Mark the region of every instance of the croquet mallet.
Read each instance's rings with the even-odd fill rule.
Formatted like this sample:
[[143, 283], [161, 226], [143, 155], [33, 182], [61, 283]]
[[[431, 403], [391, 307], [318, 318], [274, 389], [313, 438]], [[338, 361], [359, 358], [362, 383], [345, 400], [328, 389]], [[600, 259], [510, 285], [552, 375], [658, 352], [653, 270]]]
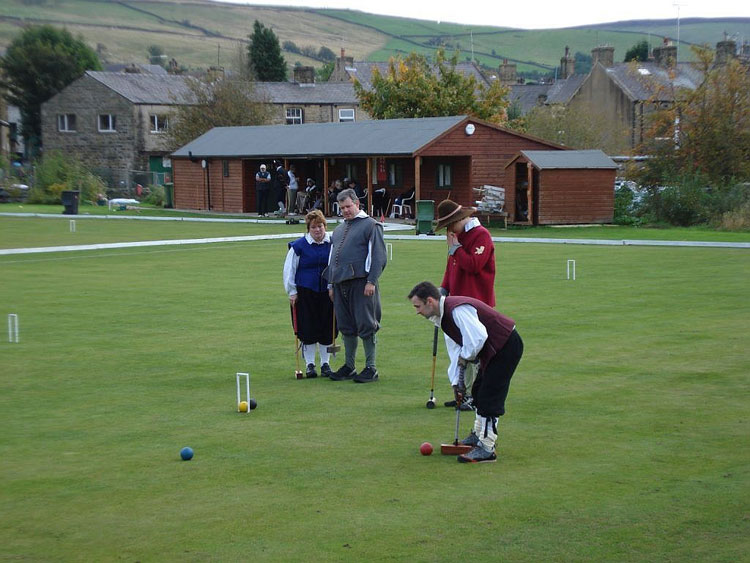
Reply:
[[426, 408], [430, 409], [434, 409], [436, 402], [434, 396], [434, 384], [436, 365], [437, 344], [438, 338], [438, 327], [435, 325], [434, 332], [432, 355], [431, 383], [430, 397], [426, 404]]
[[299, 380], [304, 378], [303, 372], [300, 369], [300, 357], [299, 359], [300, 344], [298, 340], [297, 327], [297, 320], [296, 303], [291, 306], [292, 310], [293, 325], [294, 333], [294, 339], [296, 359], [296, 365], [295, 378]]
[[[456, 409], [455, 437], [453, 444], [441, 444], [441, 454], [446, 455], [460, 455], [469, 452], [473, 447], [459, 443], [459, 434], [460, 410], [461, 403], [457, 400]], [[458, 385], [459, 389], [464, 389], [465, 394], [464, 374], [465, 366], [463, 362], [459, 361], [459, 372]]]

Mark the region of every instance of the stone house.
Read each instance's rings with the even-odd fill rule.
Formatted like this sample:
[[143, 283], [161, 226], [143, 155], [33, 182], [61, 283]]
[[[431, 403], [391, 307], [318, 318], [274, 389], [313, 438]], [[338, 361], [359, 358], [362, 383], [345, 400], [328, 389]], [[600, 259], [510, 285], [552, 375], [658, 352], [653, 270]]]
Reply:
[[[112, 186], [132, 188], [135, 182], [160, 183], [171, 180], [171, 165], [165, 143], [164, 133], [175, 106], [192, 102], [194, 96], [183, 76], [87, 71], [84, 75], [42, 105], [42, 139], [45, 152], [59, 151], [65, 154], [76, 154], [89, 166]], [[144, 179], [134, 180], [133, 172], [144, 173]]]
[[254, 82], [254, 90], [259, 99], [274, 106], [272, 118], [272, 123], [294, 125], [306, 123], [345, 122], [359, 121], [370, 117], [360, 107], [351, 82], [315, 82], [315, 68], [307, 66], [294, 67], [293, 82]]
[[561, 59], [559, 73], [554, 81], [542, 83], [526, 83], [518, 81], [516, 64], [510, 63], [506, 60], [500, 65], [498, 78], [502, 83], [510, 88], [509, 100], [511, 105], [511, 110], [521, 115], [526, 115], [535, 107], [545, 105], [567, 105], [580, 87], [587, 75], [575, 73], [575, 59], [570, 54], [569, 49], [566, 45], [564, 55]]
[[702, 83], [703, 75], [689, 62], [676, 63], [677, 47], [668, 41], [661, 46], [653, 49], [653, 60], [634, 63], [614, 63], [614, 47], [607, 46], [597, 47], [592, 50], [593, 65], [591, 71], [570, 100], [569, 106], [596, 113], [603, 126], [613, 134], [612, 146], [606, 147], [610, 153], [631, 151], [644, 141], [648, 124], [648, 115], [659, 109], [668, 107], [674, 103], [676, 91], [685, 88], [694, 90]]
[[[340, 56], [336, 58], [334, 65], [334, 70], [329, 78], [329, 82], [340, 83], [351, 83], [356, 78], [366, 90], [372, 87], [372, 78], [373, 70], [377, 68], [381, 75], [387, 75], [389, 67], [389, 62], [376, 62], [354, 61], [353, 57], [347, 55], [342, 47]], [[477, 84], [487, 87], [491, 84], [487, 78], [480, 70], [478, 66], [472, 62], [459, 62], [456, 66], [456, 70], [460, 73], [466, 76], [473, 76]]]

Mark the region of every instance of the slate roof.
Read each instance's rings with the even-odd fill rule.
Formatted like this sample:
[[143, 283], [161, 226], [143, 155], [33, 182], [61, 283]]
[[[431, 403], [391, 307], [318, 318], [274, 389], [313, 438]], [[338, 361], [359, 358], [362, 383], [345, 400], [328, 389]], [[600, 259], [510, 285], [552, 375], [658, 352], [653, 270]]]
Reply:
[[[387, 75], [389, 68], [389, 62], [367, 62], [355, 61], [352, 66], [347, 66], [346, 69], [350, 77], [356, 78], [366, 90], [372, 89], [372, 77], [373, 69], [377, 68], [381, 75]], [[470, 62], [458, 62], [455, 69], [460, 73], [466, 76], [474, 76], [478, 85], [482, 85], [488, 87], [490, 83], [475, 64]], [[436, 70], [435, 66], [432, 70]]]
[[559, 79], [551, 84], [517, 84], [511, 85], [510, 90], [509, 100], [520, 108], [522, 115], [526, 114], [539, 104], [539, 97], [543, 96], [542, 104], [567, 104], [578, 90], [585, 79], [587, 75], [581, 74], [575, 74], [566, 79]]
[[310, 84], [305, 84], [293, 82], [256, 82], [254, 85], [255, 93], [268, 102], [279, 104], [346, 104], [359, 105], [352, 83], [319, 82]]
[[123, 63], [114, 63], [105, 65], [104, 71], [109, 72], [126, 72], [127, 69], [136, 68], [142, 73], [161, 75], [167, 75], [168, 73], [166, 69], [160, 65], [141, 63], [131, 63], [127, 64]]
[[466, 119], [466, 115], [434, 118], [377, 120], [342, 123], [315, 123], [296, 125], [229, 127], [214, 128], [173, 153], [176, 157], [188, 157], [192, 151], [194, 157], [220, 158], [225, 157], [275, 157], [286, 158], [369, 155], [411, 156], [423, 147]]
[[651, 99], [654, 94], [658, 92], [658, 101], [674, 101], [671, 86], [696, 90], [703, 80], [702, 74], [692, 63], [678, 63], [672, 76], [669, 71], [653, 62], [639, 62], [636, 68], [628, 63], [621, 63], [606, 69], [607, 73], [616, 84], [633, 100], [643, 101]]
[[[547, 84], [515, 84], [510, 87], [509, 101], [517, 106], [521, 111], [522, 115], [526, 114], [539, 104], [539, 97], [542, 96], [546, 97], [551, 85]], [[542, 103], [545, 103], [543, 98]]]
[[550, 87], [547, 94], [547, 104], [568, 104], [588, 75], [582, 74], [574, 74], [568, 78], [555, 81]]
[[187, 79], [182, 76], [91, 71], [86, 71], [86, 75], [116, 92], [134, 104], [170, 105], [195, 103], [193, 94], [188, 85]]
[[541, 170], [544, 169], [614, 169], [618, 168], [617, 164], [603, 152], [600, 150], [597, 149], [593, 150], [542, 151], [532, 150], [522, 150], [520, 153]]

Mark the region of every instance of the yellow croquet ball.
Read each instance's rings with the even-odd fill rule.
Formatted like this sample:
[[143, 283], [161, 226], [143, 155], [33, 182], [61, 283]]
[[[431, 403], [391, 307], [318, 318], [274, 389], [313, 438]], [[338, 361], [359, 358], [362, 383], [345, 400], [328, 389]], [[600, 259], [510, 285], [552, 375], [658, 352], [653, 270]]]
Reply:
[[241, 401], [238, 406], [239, 412], [248, 412], [248, 403], [245, 401]]

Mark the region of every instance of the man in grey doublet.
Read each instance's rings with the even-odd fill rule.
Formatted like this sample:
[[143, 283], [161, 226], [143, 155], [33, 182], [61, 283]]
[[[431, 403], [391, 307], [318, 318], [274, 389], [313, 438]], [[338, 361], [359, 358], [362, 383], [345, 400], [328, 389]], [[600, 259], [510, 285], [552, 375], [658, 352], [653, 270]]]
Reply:
[[[360, 383], [376, 381], [379, 376], [376, 367], [376, 334], [380, 327], [381, 313], [378, 281], [386, 264], [386, 253], [382, 225], [359, 209], [359, 199], [353, 190], [347, 189], [338, 194], [337, 200], [345, 221], [334, 230], [331, 239], [332, 247], [328, 267], [325, 272], [333, 302], [338, 329], [342, 334], [345, 350], [346, 363], [330, 377], [333, 381], [350, 380]], [[358, 338], [362, 339], [365, 352], [365, 367], [358, 375], [355, 365]]]

